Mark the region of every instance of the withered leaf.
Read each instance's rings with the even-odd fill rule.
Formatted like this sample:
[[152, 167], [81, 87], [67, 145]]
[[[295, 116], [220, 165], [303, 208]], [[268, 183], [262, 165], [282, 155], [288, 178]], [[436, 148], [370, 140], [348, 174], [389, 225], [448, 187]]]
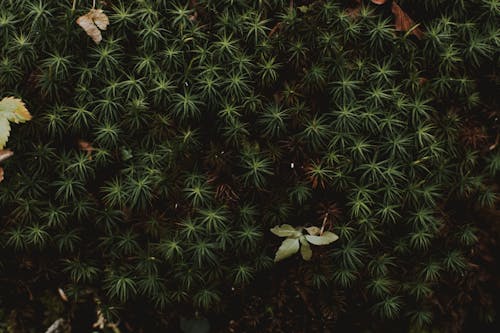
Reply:
[[68, 302], [68, 299], [63, 289], [62, 288], [58, 288], [58, 292], [60, 297], [64, 302]]
[[88, 156], [88, 159], [91, 160], [92, 158], [92, 156], [91, 155], [94, 149], [90, 143], [86, 141], [82, 140], [79, 140], [78, 143], [79, 146], [82, 151], [86, 151]]
[[401, 7], [393, 0], [391, 10], [395, 17], [395, 27], [396, 31], [409, 31], [418, 38], [421, 39], [423, 36], [423, 31], [419, 27], [415, 25], [415, 22], [411, 19], [407, 13], [403, 11]]
[[87, 14], [81, 16], [77, 19], [76, 23], [81, 26], [84, 30], [93, 40], [97, 44], [101, 43], [102, 37], [101, 30], [106, 30], [109, 23], [109, 19], [102, 9], [91, 9]]
[[2, 162], [10, 157], [14, 154], [13, 151], [12, 151], [8, 149], [2, 149], [4, 150], [0, 150], [0, 162]]
[[2, 167], [0, 167], [0, 181], [1, 183], [4, 179], [4, 171]]

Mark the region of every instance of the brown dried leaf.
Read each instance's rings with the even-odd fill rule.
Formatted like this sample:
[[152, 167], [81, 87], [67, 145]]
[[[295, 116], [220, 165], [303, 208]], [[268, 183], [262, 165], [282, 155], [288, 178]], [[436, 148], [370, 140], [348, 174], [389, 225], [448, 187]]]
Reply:
[[90, 143], [83, 140], [79, 140], [78, 143], [80, 149], [87, 152], [88, 158], [90, 161], [92, 158], [91, 153], [92, 153], [94, 149]]
[[4, 179], [4, 172], [3, 168], [0, 167], [0, 181], [1, 183]]
[[355, 8], [348, 8], [346, 9], [346, 13], [352, 18], [357, 18], [359, 15], [361, 7], [359, 6]]
[[393, 0], [391, 10], [395, 17], [395, 25], [396, 31], [412, 31], [410, 32], [420, 39], [423, 37], [423, 31], [417, 26], [415, 26], [415, 22], [409, 17], [407, 13], [403, 11], [401, 7]]
[[13, 151], [12, 151], [8, 149], [2, 149], [4, 150], [0, 150], [0, 162], [2, 162], [10, 157], [14, 154]]
[[97, 321], [94, 323], [92, 325], [93, 328], [98, 328], [102, 330], [105, 326], [106, 325], [106, 321], [103, 314], [101, 310], [97, 310]]
[[106, 30], [109, 23], [109, 19], [102, 9], [91, 9], [87, 14], [81, 16], [77, 19], [76, 23], [81, 26], [84, 30], [93, 40], [97, 44], [101, 43], [102, 37], [101, 30]]

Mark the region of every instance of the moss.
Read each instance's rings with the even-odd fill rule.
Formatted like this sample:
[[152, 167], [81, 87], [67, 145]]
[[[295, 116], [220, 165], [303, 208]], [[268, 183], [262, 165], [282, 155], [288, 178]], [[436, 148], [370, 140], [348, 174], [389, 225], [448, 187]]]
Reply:
[[[18, 280], [40, 295], [47, 288], [63, 288], [71, 303], [97, 300], [104, 314], [112, 321], [140, 305], [148, 316], [199, 311], [209, 314], [228, 311], [237, 293], [245, 300], [262, 277], [281, 269], [311, 294], [302, 300], [323, 307], [314, 311], [319, 317], [348, 318], [357, 310], [374, 326], [389, 321], [422, 327], [452, 322], [440, 305], [465, 286], [469, 296], [479, 287], [476, 254], [485, 224], [476, 219], [477, 212], [498, 205], [498, 148], [494, 144], [497, 133], [498, 49], [498, 6], [491, 0], [458, 1], [422, 0], [397, 1], [404, 12], [419, 24], [419, 33], [395, 30], [391, 0], [380, 6], [368, 1], [201, 0], [180, 2], [151, 0], [107, 1], [100, 4], [111, 21], [97, 46], [74, 21], [89, 10], [89, 4], [80, 0], [74, 12], [71, 1], [0, 0], [0, 92], [24, 99], [34, 120], [13, 130], [8, 145], [16, 154], [1, 165], [6, 171], [0, 190], [2, 298], [19, 296]], [[267, 231], [276, 224], [322, 225], [341, 237], [331, 246], [314, 249], [310, 264], [293, 258], [273, 269], [271, 262], [280, 240]], [[451, 312], [461, 316], [464, 309], [480, 302], [485, 310], [492, 305], [476, 295], [454, 303]]]

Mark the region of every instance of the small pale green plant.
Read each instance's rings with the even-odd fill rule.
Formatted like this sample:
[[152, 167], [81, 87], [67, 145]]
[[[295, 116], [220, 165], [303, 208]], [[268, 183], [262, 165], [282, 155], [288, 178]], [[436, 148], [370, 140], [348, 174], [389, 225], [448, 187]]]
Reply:
[[[301, 226], [299, 227], [294, 227], [288, 224], [283, 224], [270, 229], [271, 232], [280, 237], [286, 237], [277, 251], [275, 255], [274, 261], [277, 262], [289, 257], [296, 253], [300, 250], [302, 258], [307, 261], [311, 259], [312, 255], [312, 250], [309, 243], [316, 245], [327, 245], [335, 241], [339, 238], [335, 233], [328, 231], [323, 231], [319, 228], [314, 226], [305, 228]], [[307, 234], [303, 234], [304, 228], [307, 232]]]

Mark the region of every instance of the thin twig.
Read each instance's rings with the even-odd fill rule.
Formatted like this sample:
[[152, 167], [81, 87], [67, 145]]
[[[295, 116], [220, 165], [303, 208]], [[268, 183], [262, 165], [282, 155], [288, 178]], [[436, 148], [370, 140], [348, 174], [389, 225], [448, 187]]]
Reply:
[[324, 218], [323, 219], [322, 226], [320, 230], [320, 234], [319, 235], [321, 236], [323, 234], [327, 220], [328, 216], [328, 213], [326, 213]]
[[496, 137], [495, 143], [489, 147], [490, 152], [491, 151], [495, 149], [498, 145], [500, 141], [500, 135], [499, 133]]
[[268, 35], [268, 37], [270, 37], [278, 30], [282, 23], [283, 22], [278, 22], [271, 30]]

